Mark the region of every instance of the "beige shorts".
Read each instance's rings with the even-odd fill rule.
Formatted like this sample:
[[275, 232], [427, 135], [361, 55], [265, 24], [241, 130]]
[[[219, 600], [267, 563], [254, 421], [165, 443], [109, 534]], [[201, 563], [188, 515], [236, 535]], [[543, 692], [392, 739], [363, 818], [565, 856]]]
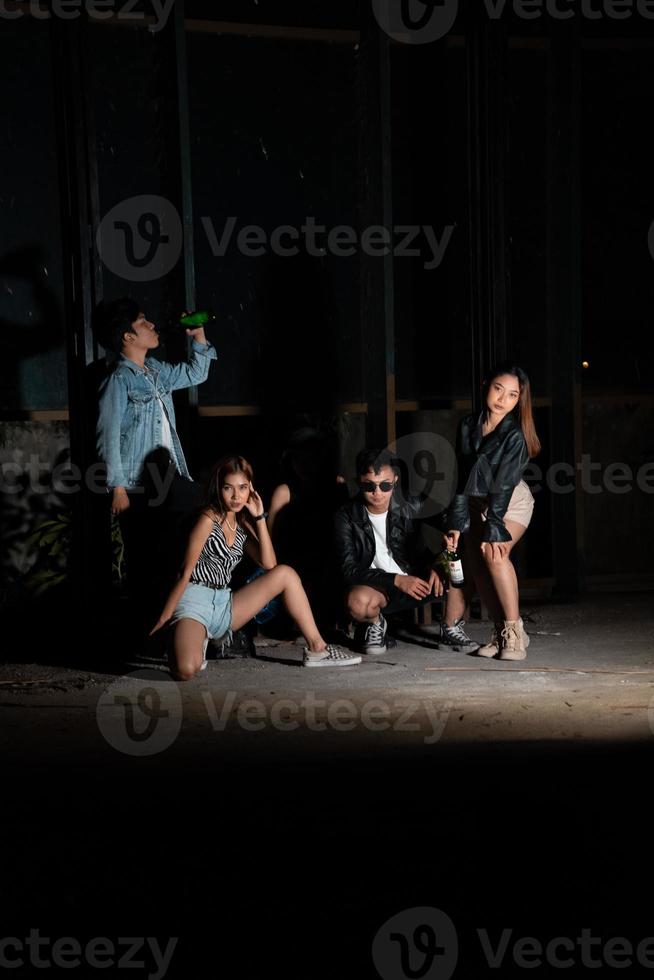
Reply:
[[[526, 528], [529, 526], [534, 507], [534, 498], [528, 486], [523, 480], [514, 489], [510, 499], [508, 508], [504, 516], [504, 520], [515, 522]], [[488, 501], [486, 497], [476, 497], [470, 496], [469, 500], [470, 518], [471, 522], [470, 529], [472, 533], [480, 532], [486, 520]]]

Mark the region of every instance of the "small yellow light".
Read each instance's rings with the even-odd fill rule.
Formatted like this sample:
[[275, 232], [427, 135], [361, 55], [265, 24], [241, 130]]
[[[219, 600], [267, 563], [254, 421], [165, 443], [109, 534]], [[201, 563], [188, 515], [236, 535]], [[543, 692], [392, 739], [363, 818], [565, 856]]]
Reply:
[[582, 368], [586, 369], [590, 368], [588, 367], [590, 366], [588, 361], [584, 360], [583, 362], [582, 360]]

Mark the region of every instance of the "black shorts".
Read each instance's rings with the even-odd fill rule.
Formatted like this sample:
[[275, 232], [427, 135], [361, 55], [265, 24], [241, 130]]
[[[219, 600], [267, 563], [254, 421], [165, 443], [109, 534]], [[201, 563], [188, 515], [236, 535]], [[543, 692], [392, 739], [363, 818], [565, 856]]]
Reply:
[[392, 586], [389, 592], [387, 605], [382, 610], [384, 616], [407, 611], [422, 607], [438, 601], [442, 601], [443, 596], [436, 596], [432, 593], [421, 599], [416, 599], [403, 592], [395, 586]]

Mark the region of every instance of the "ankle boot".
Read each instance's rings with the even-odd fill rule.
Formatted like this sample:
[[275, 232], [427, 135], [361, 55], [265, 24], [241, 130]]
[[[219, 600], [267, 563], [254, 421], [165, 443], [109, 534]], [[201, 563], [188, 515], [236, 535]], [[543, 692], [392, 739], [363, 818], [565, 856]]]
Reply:
[[494, 623], [490, 639], [488, 643], [477, 650], [477, 655], [489, 658], [497, 656], [502, 646], [502, 631], [504, 627], [504, 622], [500, 621]]
[[501, 634], [502, 641], [502, 647], [499, 654], [499, 659], [504, 660], [511, 660], [518, 661], [526, 658], [526, 650], [525, 635], [522, 620], [520, 619], [514, 621], [505, 621]]

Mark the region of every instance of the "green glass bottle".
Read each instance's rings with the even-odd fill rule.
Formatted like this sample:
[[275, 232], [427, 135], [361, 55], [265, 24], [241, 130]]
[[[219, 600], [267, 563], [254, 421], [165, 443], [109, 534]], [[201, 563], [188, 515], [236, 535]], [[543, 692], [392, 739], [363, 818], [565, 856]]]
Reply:
[[179, 321], [181, 326], [192, 329], [204, 326], [209, 323], [216, 321], [217, 317], [215, 313], [209, 310], [198, 310], [182, 315]]

